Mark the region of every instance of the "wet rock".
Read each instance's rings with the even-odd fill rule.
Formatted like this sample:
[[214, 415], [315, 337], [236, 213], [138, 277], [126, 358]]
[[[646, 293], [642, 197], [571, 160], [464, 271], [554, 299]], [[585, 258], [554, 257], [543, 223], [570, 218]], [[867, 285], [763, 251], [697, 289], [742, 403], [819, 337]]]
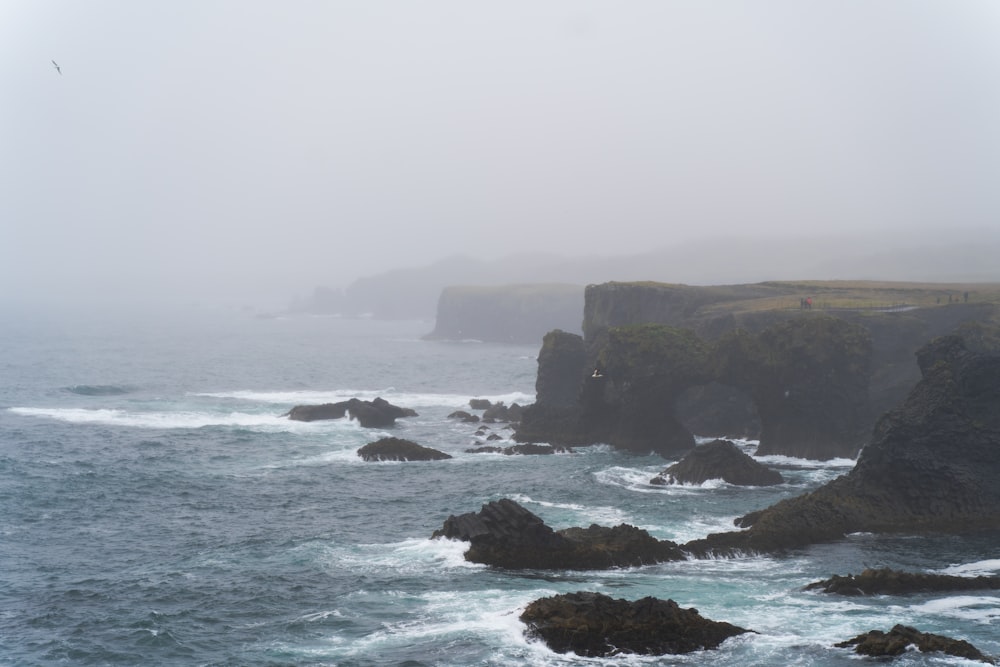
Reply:
[[480, 512], [448, 517], [442, 528], [433, 533], [433, 537], [443, 537], [471, 542], [465, 560], [510, 569], [601, 569], [635, 566], [684, 559], [684, 555], [674, 542], [657, 540], [643, 530], [624, 524], [611, 528], [596, 526], [555, 531], [540, 518], [509, 498], [484, 504]]
[[474, 398], [469, 400], [469, 404], [470, 408], [476, 410], [487, 410], [493, 405], [492, 402], [487, 399], [478, 399]]
[[988, 576], [966, 577], [929, 573], [914, 573], [898, 571], [887, 568], [880, 569], [866, 569], [859, 575], [834, 576], [828, 579], [807, 585], [804, 590], [817, 590], [827, 593], [849, 596], [876, 595], [903, 595], [915, 593], [938, 592], [951, 592], [977, 590], [1000, 590], [1000, 576]]
[[293, 407], [286, 415], [289, 419], [300, 421], [311, 421], [343, 418], [347, 414], [351, 419], [355, 419], [364, 427], [385, 427], [394, 425], [396, 418], [418, 416], [414, 410], [393, 405], [381, 397], [377, 397], [371, 401], [367, 401], [354, 398], [341, 402], [316, 405], [305, 405]]
[[358, 454], [364, 461], [425, 461], [451, 459], [451, 455], [432, 448], [422, 446], [410, 440], [388, 437], [365, 445], [358, 450]]
[[938, 652], [971, 660], [975, 660], [991, 664], [996, 664], [993, 659], [983, 654], [967, 641], [953, 639], [945, 636], [921, 632], [911, 627], [896, 624], [888, 633], [876, 630], [858, 636], [850, 640], [835, 645], [844, 648], [854, 647], [855, 653], [876, 657], [894, 657], [903, 654], [912, 646], [925, 653]]
[[669, 467], [651, 480], [650, 484], [668, 484], [675, 483], [700, 484], [711, 479], [720, 479], [730, 484], [745, 486], [769, 486], [785, 482], [780, 473], [759, 463], [739, 449], [734, 443], [724, 440], [716, 440], [698, 446], [677, 463]]
[[462, 410], [452, 412], [448, 416], [449, 419], [457, 419], [465, 423], [478, 423], [481, 419], [477, 416]]
[[682, 609], [676, 602], [648, 597], [632, 602], [591, 592], [578, 592], [539, 599], [529, 604], [519, 619], [528, 625], [527, 634], [544, 640], [549, 648], [560, 653], [572, 652], [585, 657], [607, 657], [625, 654], [653, 655], [690, 653], [694, 651], [717, 648], [726, 639], [749, 631], [728, 623], [703, 618], [696, 609]]

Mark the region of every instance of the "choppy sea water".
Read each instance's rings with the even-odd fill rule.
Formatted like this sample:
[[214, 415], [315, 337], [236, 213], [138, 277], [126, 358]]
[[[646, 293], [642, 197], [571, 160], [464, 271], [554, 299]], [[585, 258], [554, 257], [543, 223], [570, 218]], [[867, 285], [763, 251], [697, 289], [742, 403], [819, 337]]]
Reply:
[[[768, 456], [761, 460], [780, 469], [789, 482], [776, 488], [738, 488], [716, 482], [698, 486], [653, 487], [648, 480], [670, 463], [658, 457], [637, 457], [595, 445], [565, 456], [508, 456], [463, 452], [481, 441], [473, 427], [446, 418], [474, 397], [524, 403], [532, 401], [538, 347], [420, 341], [432, 323], [302, 318], [261, 320], [238, 314], [191, 311], [181, 316], [122, 319], [7, 318], [0, 348], [0, 664], [19, 665], [564, 665], [858, 665], [860, 659], [833, 643], [897, 623], [968, 640], [987, 653], [1000, 656], [1000, 595], [995, 593], [852, 599], [801, 591], [811, 581], [875, 566], [965, 574], [1000, 573], [1000, 535], [941, 538], [857, 535], [839, 544], [818, 546], [775, 557], [691, 561], [604, 572], [506, 572], [466, 563], [461, 542], [429, 539], [449, 515], [473, 511], [492, 499], [514, 498], [554, 527], [628, 522], [662, 538], [683, 541], [730, 528], [735, 517], [813, 488], [850, 470], [853, 461], [816, 462]], [[590, 659], [555, 654], [525, 637], [517, 615], [534, 598], [586, 589], [628, 599], [654, 595], [757, 632], [727, 641], [718, 651], [679, 656]], [[381, 397], [420, 412], [389, 430], [363, 429], [348, 420], [298, 424], [281, 417], [291, 406], [352, 398]], [[355, 450], [390, 433], [451, 453], [456, 458], [439, 462], [363, 463]], [[908, 653], [896, 665], [966, 664], [958, 658]]]

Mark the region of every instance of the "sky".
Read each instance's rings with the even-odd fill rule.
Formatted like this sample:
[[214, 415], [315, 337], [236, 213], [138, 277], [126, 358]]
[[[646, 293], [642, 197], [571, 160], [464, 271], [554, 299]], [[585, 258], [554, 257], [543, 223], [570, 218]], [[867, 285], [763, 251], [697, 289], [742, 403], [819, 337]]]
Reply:
[[490, 260], [529, 250], [574, 255], [628, 254], [697, 240], [876, 233], [905, 242], [1000, 228], [1000, 4], [994, 0], [720, 0], [344, 1], [182, 0], [0, 0], [0, 301], [183, 299], [264, 303], [398, 267], [417, 266], [457, 253]]

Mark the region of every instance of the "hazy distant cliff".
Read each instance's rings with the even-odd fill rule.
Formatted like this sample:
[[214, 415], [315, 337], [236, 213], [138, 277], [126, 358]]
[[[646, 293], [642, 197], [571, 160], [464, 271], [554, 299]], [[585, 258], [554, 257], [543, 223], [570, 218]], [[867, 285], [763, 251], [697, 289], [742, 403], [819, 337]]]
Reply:
[[552, 284], [477, 286], [451, 286], [442, 290], [438, 304], [435, 330], [425, 337], [429, 339], [474, 339], [493, 342], [507, 342], [528, 343], [539, 341], [547, 331], [557, 328], [575, 332], [580, 332], [584, 299], [584, 287], [576, 285]]

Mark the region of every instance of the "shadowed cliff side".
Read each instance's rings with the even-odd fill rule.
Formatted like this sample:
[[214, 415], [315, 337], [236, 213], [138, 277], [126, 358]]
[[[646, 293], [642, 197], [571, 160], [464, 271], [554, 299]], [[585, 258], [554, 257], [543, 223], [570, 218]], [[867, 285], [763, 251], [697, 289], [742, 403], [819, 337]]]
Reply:
[[516, 436], [518, 440], [542, 440], [564, 444], [609, 443], [622, 449], [639, 453], [656, 452], [669, 457], [694, 448], [694, 437], [676, 416], [676, 399], [689, 388], [717, 381], [745, 390], [755, 401], [762, 426], [761, 448], [765, 451], [826, 459], [857, 454], [865, 431], [871, 344], [864, 328], [824, 315], [784, 321], [755, 335], [739, 330], [711, 344], [689, 330], [658, 324], [617, 326], [602, 332], [588, 353], [582, 338], [558, 331], [546, 336], [539, 358], [536, 404], [526, 409]]
[[687, 544], [685, 548], [695, 554], [731, 554], [741, 552], [770, 552], [839, 539], [852, 532], [905, 533], [959, 533], [1000, 528], [1000, 436], [1000, 354], [993, 345], [998, 333], [985, 327], [969, 326], [959, 334], [941, 337], [925, 346], [916, 354], [922, 379], [902, 404], [884, 415], [875, 426], [872, 443], [863, 450], [853, 471], [812, 492], [777, 504], [739, 520], [747, 530], [717, 534]]

